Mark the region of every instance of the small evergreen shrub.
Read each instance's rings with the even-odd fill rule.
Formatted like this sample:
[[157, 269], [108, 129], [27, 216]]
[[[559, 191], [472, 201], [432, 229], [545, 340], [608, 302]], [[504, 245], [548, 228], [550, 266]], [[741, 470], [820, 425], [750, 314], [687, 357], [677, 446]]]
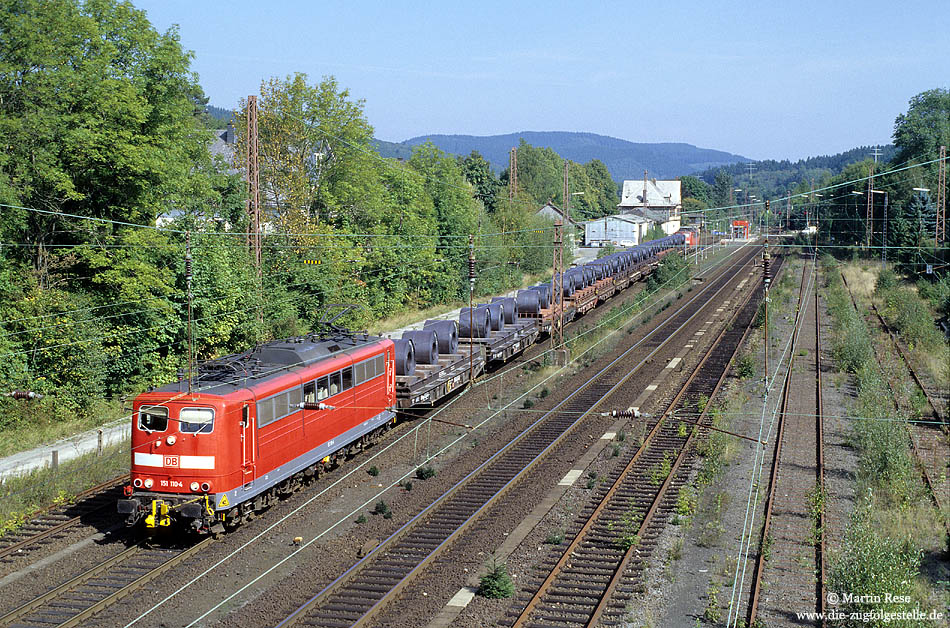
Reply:
[[431, 465], [426, 465], [417, 469], [415, 474], [417, 479], [422, 480], [426, 480], [435, 476], [437, 472]]
[[499, 599], [510, 598], [514, 593], [514, 585], [508, 572], [507, 567], [504, 563], [497, 563], [493, 560], [492, 565], [487, 574], [481, 577], [479, 587], [477, 592], [480, 596], [492, 599]]

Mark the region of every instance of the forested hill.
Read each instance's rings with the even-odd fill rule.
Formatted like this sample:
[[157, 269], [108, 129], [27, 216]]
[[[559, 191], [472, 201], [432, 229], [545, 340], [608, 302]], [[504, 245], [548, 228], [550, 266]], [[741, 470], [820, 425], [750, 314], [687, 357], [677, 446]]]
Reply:
[[399, 143], [393, 143], [376, 140], [378, 149], [383, 156], [407, 158], [414, 146], [430, 141], [443, 151], [458, 155], [467, 155], [475, 149], [488, 160], [497, 173], [508, 166], [509, 150], [523, 139], [532, 146], [550, 148], [561, 156], [583, 164], [593, 159], [599, 159], [606, 165], [613, 178], [618, 181], [642, 177], [644, 169], [654, 178], [672, 178], [706, 169], [750, 160], [741, 156], [722, 151], [701, 148], [685, 143], [638, 143], [591, 133], [565, 132], [526, 132], [487, 136], [455, 135], [432, 135], [415, 137]]
[[[838, 154], [812, 157], [792, 162], [788, 160], [767, 160], [755, 162], [751, 185], [763, 193], [766, 197], [783, 195], [787, 191], [800, 184], [809, 185], [811, 181], [820, 182], [823, 178], [839, 173], [847, 166], [871, 158], [873, 146], [862, 146]], [[712, 167], [695, 176], [710, 184], [714, 182], [717, 173], [721, 170], [729, 174], [739, 187], [750, 185], [750, 180], [746, 163], [737, 163], [726, 166]], [[885, 163], [893, 159], [898, 151], [894, 145], [883, 146], [879, 161]]]

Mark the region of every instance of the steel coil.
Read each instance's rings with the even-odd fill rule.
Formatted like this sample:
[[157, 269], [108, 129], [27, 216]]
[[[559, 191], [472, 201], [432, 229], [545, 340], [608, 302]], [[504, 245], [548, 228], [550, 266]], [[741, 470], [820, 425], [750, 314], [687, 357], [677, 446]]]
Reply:
[[416, 365], [415, 360], [413, 341], [407, 339], [395, 339], [394, 342], [395, 363], [396, 375], [409, 376], [414, 374]]
[[538, 291], [540, 297], [539, 302], [542, 309], [551, 306], [552, 286], [550, 283], [543, 283], [535, 286], [531, 289]]
[[495, 302], [487, 304], [483, 304], [482, 307], [486, 307], [489, 312], [489, 317], [490, 329], [493, 331], [500, 331], [504, 326], [504, 308], [500, 303]]
[[484, 338], [490, 336], [490, 315], [487, 307], [481, 306], [473, 308], [466, 307], [461, 309], [459, 316], [459, 333], [461, 338]]
[[541, 295], [538, 289], [534, 288], [535, 289], [519, 290], [516, 297], [516, 303], [519, 314], [527, 316], [539, 316], [542, 308], [541, 303]]
[[439, 353], [445, 355], [458, 353], [459, 331], [458, 322], [451, 320], [432, 320], [427, 320], [424, 324], [424, 329], [430, 329], [435, 332], [437, 339]]
[[504, 320], [505, 324], [514, 324], [516, 321], [516, 306], [515, 299], [511, 297], [492, 297], [492, 303], [498, 303], [502, 305], [504, 312]]
[[417, 364], [437, 364], [439, 359], [439, 354], [438, 343], [436, 333], [432, 330], [422, 329], [424, 330], [411, 330], [403, 332], [402, 338], [413, 341], [415, 360]]

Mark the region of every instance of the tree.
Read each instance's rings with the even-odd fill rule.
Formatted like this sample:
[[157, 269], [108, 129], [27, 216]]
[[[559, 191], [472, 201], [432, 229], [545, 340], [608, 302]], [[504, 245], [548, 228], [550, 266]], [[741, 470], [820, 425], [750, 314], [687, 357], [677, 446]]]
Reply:
[[937, 157], [939, 146], [950, 145], [950, 90], [938, 88], [917, 94], [910, 101], [907, 113], [898, 115], [895, 122], [893, 137], [898, 150], [895, 161], [901, 163], [913, 160], [928, 161]]
[[711, 201], [715, 207], [726, 207], [732, 205], [733, 179], [725, 170], [720, 170], [716, 173], [711, 196]]
[[490, 163], [477, 151], [473, 150], [467, 157], [458, 156], [458, 162], [465, 179], [474, 187], [474, 197], [481, 201], [487, 212], [494, 212], [501, 183], [492, 171]]
[[[428, 142], [415, 148], [408, 164], [425, 177], [424, 187], [432, 202], [434, 209], [433, 230], [440, 236], [435, 243], [439, 251], [438, 257], [444, 260], [438, 268], [432, 268], [433, 276], [428, 280], [434, 291], [433, 298], [438, 301], [451, 300], [461, 298], [467, 289], [467, 236], [476, 233], [480, 212], [476, 198], [482, 199], [476, 185], [469, 186], [463, 164], [451, 158], [432, 144]], [[497, 181], [489, 169], [486, 176], [480, 180], [483, 190], [497, 189]], [[473, 152], [469, 166], [481, 163], [488, 164], [477, 153]], [[480, 164], [478, 169], [484, 176], [485, 172]]]
[[17, 204], [44, 210], [51, 214], [4, 210], [4, 237], [36, 244], [33, 261], [43, 285], [48, 261], [45, 247], [50, 244], [82, 242], [105, 230], [62, 216], [69, 213], [137, 223], [152, 223], [187, 180], [197, 157], [205, 152], [212, 135], [199, 129], [194, 118], [196, 101], [204, 98], [189, 67], [191, 56], [182, 50], [175, 27], [161, 35], [152, 28], [144, 14], [129, 3], [112, 0], [3, 0], [0, 11], [0, 142], [5, 148], [0, 160], [0, 193]]
[[928, 232], [928, 223], [933, 224], [930, 216], [935, 215], [935, 207], [926, 195], [918, 192], [906, 203], [898, 203], [893, 206], [892, 217], [888, 222], [888, 232], [887, 245], [894, 248], [891, 258], [897, 263], [900, 271], [907, 273], [915, 273], [921, 262], [918, 249], [928, 240], [933, 231]]
[[613, 179], [605, 164], [596, 158], [586, 163], [583, 167], [589, 181], [589, 186], [584, 196], [590, 195], [592, 213], [588, 218], [598, 218], [616, 213], [616, 209], [619, 202], [619, 186]]
[[[261, 203], [272, 209], [278, 228], [283, 232], [306, 233], [319, 229], [319, 223], [337, 228], [374, 222], [373, 210], [382, 200], [384, 190], [379, 186], [376, 160], [371, 145], [373, 130], [365, 117], [363, 100], [352, 100], [348, 90], [340, 88], [335, 78], [327, 76], [313, 86], [305, 73], [296, 73], [283, 79], [273, 78], [262, 82], [258, 102], [258, 124], [260, 159]], [[245, 168], [246, 140], [243, 132], [239, 132], [234, 165], [239, 169]], [[237, 115], [237, 129], [245, 129], [248, 104], [242, 100]]]
[[687, 175], [680, 178], [682, 189], [682, 196], [685, 204], [685, 199], [690, 198], [694, 199], [703, 205], [704, 208], [708, 206], [710, 193], [710, 186], [697, 177]]
[[[539, 206], [550, 199], [560, 206], [563, 205], [563, 159], [551, 148], [535, 147], [520, 139], [517, 155], [518, 180], [519, 194], [523, 194], [527, 197], [526, 201], [533, 205]], [[501, 175], [501, 182], [507, 186], [510, 174], [506, 168]]]

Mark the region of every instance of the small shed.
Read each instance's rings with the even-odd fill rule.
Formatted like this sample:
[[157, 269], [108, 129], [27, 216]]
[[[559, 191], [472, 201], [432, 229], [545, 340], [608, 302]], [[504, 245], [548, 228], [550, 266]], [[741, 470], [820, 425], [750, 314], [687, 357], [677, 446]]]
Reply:
[[642, 217], [633, 215], [615, 215], [583, 222], [586, 246], [596, 246], [601, 247], [610, 244], [625, 246], [635, 246], [642, 242], [644, 236], [650, 229], [653, 222]]

